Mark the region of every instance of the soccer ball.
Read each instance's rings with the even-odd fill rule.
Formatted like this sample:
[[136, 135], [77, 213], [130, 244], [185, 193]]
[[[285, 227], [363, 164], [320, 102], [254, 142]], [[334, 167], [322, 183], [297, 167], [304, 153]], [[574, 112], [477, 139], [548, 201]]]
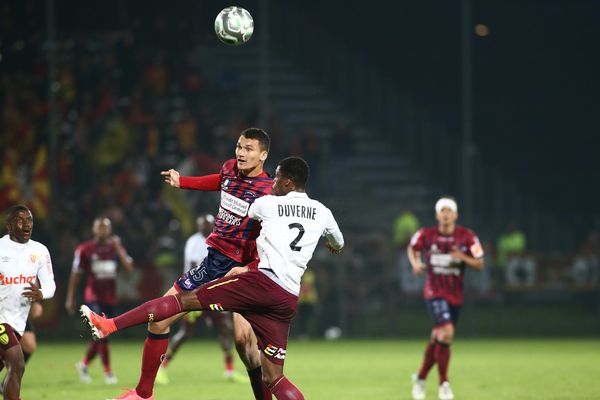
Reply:
[[231, 6], [222, 10], [217, 16], [215, 20], [215, 31], [218, 38], [225, 44], [233, 46], [241, 45], [249, 40], [253, 34], [254, 26], [253, 18], [249, 12], [243, 8], [235, 6]]
[[325, 339], [331, 341], [338, 340], [342, 335], [342, 329], [336, 326], [332, 326], [332, 327], [327, 328], [324, 333], [324, 335]]

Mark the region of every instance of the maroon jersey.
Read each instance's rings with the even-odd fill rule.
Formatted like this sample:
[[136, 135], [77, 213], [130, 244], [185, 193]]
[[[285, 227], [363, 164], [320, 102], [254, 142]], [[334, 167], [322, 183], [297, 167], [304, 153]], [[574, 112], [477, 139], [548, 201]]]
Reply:
[[101, 245], [92, 240], [88, 240], [77, 247], [75, 253], [73, 264], [73, 271], [85, 271], [87, 274], [86, 283], [84, 291], [84, 302], [89, 304], [96, 302], [114, 306], [116, 302], [117, 257], [117, 253], [114, 245], [111, 241]]
[[441, 298], [453, 305], [459, 305], [463, 303], [464, 297], [464, 263], [451, 257], [449, 253], [456, 249], [475, 258], [483, 258], [483, 250], [475, 233], [468, 229], [457, 225], [453, 233], [449, 235], [444, 235], [440, 233], [437, 226], [421, 229], [413, 235], [410, 245], [414, 250], [424, 253], [427, 272], [424, 294], [425, 299]]
[[260, 231], [260, 223], [248, 217], [248, 210], [251, 204], [258, 198], [271, 193], [273, 180], [265, 171], [256, 177], [248, 177], [240, 176], [235, 158], [225, 162], [220, 171], [220, 180], [221, 200], [213, 231], [207, 239], [206, 243], [228, 257], [245, 265], [258, 258], [255, 241]]

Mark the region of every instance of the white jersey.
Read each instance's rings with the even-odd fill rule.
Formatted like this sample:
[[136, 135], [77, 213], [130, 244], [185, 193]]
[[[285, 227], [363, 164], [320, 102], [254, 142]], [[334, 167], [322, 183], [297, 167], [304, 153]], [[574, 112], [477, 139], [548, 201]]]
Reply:
[[206, 237], [202, 233], [198, 232], [188, 238], [185, 245], [184, 252], [184, 273], [188, 271], [193, 267], [201, 263], [208, 254], [208, 246], [206, 243]]
[[289, 292], [299, 295], [301, 278], [321, 236], [326, 236], [334, 248], [341, 249], [344, 243], [343, 236], [330, 210], [318, 201], [309, 198], [306, 193], [296, 192], [291, 192], [284, 196], [267, 195], [257, 199], [251, 206], [249, 210], [249, 217], [260, 220], [262, 228], [256, 242], [260, 260], [258, 268], [272, 270], [279, 280]]
[[31, 239], [26, 243], [19, 243], [10, 239], [9, 235], [5, 235], [0, 240], [0, 323], [7, 323], [20, 334], [23, 335], [31, 304], [31, 300], [22, 296], [23, 291], [27, 289], [31, 283], [35, 283], [39, 280], [44, 299], [53, 297], [56, 288], [49, 251], [44, 245]]

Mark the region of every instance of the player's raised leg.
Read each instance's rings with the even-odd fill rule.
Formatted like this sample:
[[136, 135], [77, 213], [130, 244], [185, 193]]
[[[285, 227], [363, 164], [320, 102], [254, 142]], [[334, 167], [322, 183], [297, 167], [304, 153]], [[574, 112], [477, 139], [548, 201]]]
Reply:
[[152, 399], [154, 381], [163, 356], [167, 351], [170, 325], [183, 316], [179, 302], [174, 295], [178, 292], [173, 286], [164, 296], [145, 303], [113, 319], [107, 319], [94, 313], [85, 306], [81, 307], [82, 316], [86, 319], [92, 328], [93, 336], [98, 340], [106, 337], [116, 330], [148, 322], [148, 335], [144, 343], [141, 372], [140, 378], [136, 389], [125, 393], [116, 399]]

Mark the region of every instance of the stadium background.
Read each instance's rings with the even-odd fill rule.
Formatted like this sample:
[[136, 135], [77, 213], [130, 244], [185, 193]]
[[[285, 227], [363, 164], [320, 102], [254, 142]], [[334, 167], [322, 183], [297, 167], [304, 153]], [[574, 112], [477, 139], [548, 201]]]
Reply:
[[[55, 298], [45, 303], [45, 315], [38, 325], [39, 339], [80, 340], [81, 323], [64, 312], [64, 295], [75, 244], [89, 238], [92, 219], [101, 212], [112, 218], [114, 228], [136, 261], [136, 274], [121, 279], [119, 293], [122, 308], [163, 293], [181, 270], [182, 247], [198, 212], [216, 212], [217, 194], [167, 190], [157, 172], [174, 166], [185, 174], [200, 175], [217, 171], [221, 162], [233, 154], [234, 143], [241, 129], [256, 124], [271, 133], [273, 145], [267, 167], [271, 171], [279, 158], [292, 154], [306, 157], [313, 169], [310, 191], [334, 211], [347, 238], [347, 248], [340, 259], [318, 253], [311, 265], [320, 297], [307, 334], [320, 338], [327, 327], [339, 325], [345, 337], [424, 337], [429, 327], [418, 284], [405, 273], [407, 267], [392, 239], [393, 220], [404, 210], [412, 210], [423, 225], [434, 225], [433, 203], [440, 194], [453, 194], [459, 202], [460, 223], [477, 230], [487, 252], [485, 274], [468, 273], [469, 289], [458, 336], [596, 337], [600, 331], [599, 247], [598, 122], [598, 52], [600, 3], [592, 1], [476, 1], [362, 2], [238, 1], [255, 16], [255, 35], [249, 43], [236, 49], [219, 44], [212, 31], [215, 14], [228, 3], [217, 1], [100, 1], [1, 1], [0, 88], [2, 172], [0, 180], [0, 208], [24, 201], [32, 207], [36, 224], [33, 236], [51, 249], [58, 288]], [[511, 272], [496, 265], [495, 244], [510, 221], [527, 236], [527, 248]], [[133, 329], [120, 337], [140, 338], [140, 331]]]

